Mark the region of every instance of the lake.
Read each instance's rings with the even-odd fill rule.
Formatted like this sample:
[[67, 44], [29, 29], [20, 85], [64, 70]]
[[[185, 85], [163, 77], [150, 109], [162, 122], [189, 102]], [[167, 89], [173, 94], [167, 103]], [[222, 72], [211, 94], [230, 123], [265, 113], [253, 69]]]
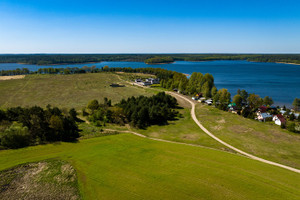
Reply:
[[42, 66], [11, 63], [4, 63], [0, 64], [0, 70], [16, 69], [25, 67], [33, 71], [35, 71], [40, 68], [51, 67], [59, 68], [66, 67], [72, 67], [93, 66], [102, 67], [106, 65], [110, 67], [133, 67], [131, 68], [148, 67], [163, 68], [189, 74], [194, 72], [209, 73], [213, 75], [215, 79], [215, 84], [218, 89], [227, 88], [233, 97], [236, 93], [238, 89], [244, 89], [250, 93], [255, 93], [260, 95], [261, 97], [268, 96], [272, 97], [275, 102], [275, 105], [281, 105], [291, 106], [291, 105], [295, 97], [300, 98], [300, 65], [296, 65], [277, 63], [266, 63], [242, 61], [226, 61], [191, 62], [181, 61], [170, 64], [148, 65], [142, 62], [107, 62], [83, 64], [62, 65]]

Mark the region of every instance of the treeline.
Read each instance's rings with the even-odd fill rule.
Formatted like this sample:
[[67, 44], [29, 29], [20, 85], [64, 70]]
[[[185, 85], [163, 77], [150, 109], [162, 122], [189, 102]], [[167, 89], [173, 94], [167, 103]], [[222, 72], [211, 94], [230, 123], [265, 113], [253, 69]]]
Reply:
[[171, 57], [170, 56], [166, 57], [157, 57], [159, 56], [151, 58], [145, 60], [144, 62], [147, 64], [153, 64], [166, 63], [170, 63], [174, 62], [174, 59]]
[[218, 91], [214, 84], [214, 79], [211, 74], [207, 74], [203, 75], [202, 73], [198, 72], [193, 72], [190, 78], [188, 80], [187, 76], [181, 73], [174, 71], [158, 68], [135, 68], [137, 69], [129, 68], [107, 68], [102, 70], [104, 71], [113, 72], [117, 72], [138, 73], [152, 74], [155, 75], [160, 79], [161, 87], [171, 90], [179, 90], [181, 94], [186, 94], [193, 95], [197, 93], [203, 93], [203, 96], [207, 97], [211, 97]]
[[112, 61], [127, 61], [144, 62], [144, 60], [152, 57], [152, 55], [144, 54], [43, 54], [13, 55], [7, 54], [5, 55], [0, 55], [0, 63], [19, 63], [32, 64], [41, 65], [62, 64], [66, 64], [87, 63], [91, 62]]
[[79, 130], [77, 126], [76, 121], [80, 121], [77, 117], [76, 109], [71, 109], [68, 111], [63, 111], [56, 107], [52, 108], [49, 104], [46, 109], [36, 106], [28, 108], [24, 108], [20, 107], [9, 108], [5, 110], [0, 110], [0, 145], [6, 148], [19, 148], [31, 145], [42, 144], [42, 143], [58, 141], [73, 141], [79, 137]]
[[151, 63], [163, 63], [166, 58], [168, 59], [164, 62], [181, 61], [202, 61], [225, 60], [244, 60], [260, 62], [275, 62], [296, 63], [300, 63], [300, 54], [44, 54], [16, 55], [12, 55], [0, 55], [0, 63], [16, 63], [35, 64], [40, 65], [63, 64], [88, 63], [90, 62], [113, 61], [130, 61]]
[[43, 74], [73, 74], [90, 73], [96, 73], [102, 71], [102, 69], [100, 68], [96, 68], [96, 66], [90, 66], [92, 67], [84, 66], [81, 68], [75, 67], [57, 68], [39, 68], [38, 71], [32, 73]]
[[99, 126], [104, 125], [107, 123], [114, 123], [123, 125], [129, 123], [133, 126], [139, 128], [145, 128], [151, 125], [158, 124], [167, 124], [168, 120], [172, 120], [177, 116], [178, 112], [174, 110], [177, 106], [177, 100], [173, 97], [164, 93], [165, 92], [161, 92], [156, 95], [149, 97], [142, 96], [129, 98], [126, 100], [124, 99], [120, 102], [114, 106], [111, 105], [111, 101], [105, 98], [103, 104], [99, 104], [98, 100], [92, 100], [83, 111], [84, 115], [88, 116], [88, 120]]
[[23, 69], [18, 68], [14, 70], [1, 70], [0, 72], [0, 76], [6, 76], [19, 75], [23, 75], [30, 74], [30, 70], [27, 68], [21, 68]]
[[291, 63], [300, 64], [300, 56], [299, 54], [281, 55], [282, 54], [278, 55], [274, 54], [275, 55], [259, 55], [251, 57], [247, 59], [248, 61], [265, 62], [276, 62]]
[[40, 68], [36, 71], [30, 71], [26, 68], [19, 69], [19, 68], [15, 70], [1, 70], [0, 72], [0, 76], [7, 76], [18, 75], [37, 74], [72, 74], [91, 73], [97, 73], [102, 71], [104, 70], [102, 69], [106, 67], [101, 68], [96, 68], [96, 66], [87, 67], [89, 66], [84, 66], [81, 68], [75, 67], [57, 68], [50, 67], [48, 68]]

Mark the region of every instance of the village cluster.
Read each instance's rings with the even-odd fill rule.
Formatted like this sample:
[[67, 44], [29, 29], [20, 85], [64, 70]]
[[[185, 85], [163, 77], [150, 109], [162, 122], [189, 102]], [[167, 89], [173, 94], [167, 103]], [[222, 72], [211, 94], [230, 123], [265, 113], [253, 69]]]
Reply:
[[[264, 105], [258, 108], [255, 114], [255, 119], [262, 122], [270, 121], [274, 121], [275, 124], [280, 126], [286, 124], [286, 118], [283, 116], [289, 116], [293, 115], [296, 119], [298, 119], [300, 114], [296, 113], [292, 110], [288, 111], [284, 108], [279, 108], [274, 106], [270, 106], [268, 107]], [[199, 93], [192, 97], [192, 99], [201, 103], [204, 103], [208, 105], [213, 105], [213, 99], [210, 98], [206, 99], [203, 95], [202, 93]], [[229, 112], [231, 112], [235, 114], [237, 114], [242, 110], [234, 103], [229, 103], [227, 108]], [[245, 108], [249, 105], [244, 104]], [[174, 91], [178, 92], [175, 90], [174, 90]]]

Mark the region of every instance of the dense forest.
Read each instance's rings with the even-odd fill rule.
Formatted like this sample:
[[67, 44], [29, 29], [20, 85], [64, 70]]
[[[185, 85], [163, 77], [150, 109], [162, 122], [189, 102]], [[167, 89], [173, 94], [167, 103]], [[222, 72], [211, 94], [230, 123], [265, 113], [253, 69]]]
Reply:
[[[40, 65], [63, 64], [88, 63], [94, 62], [109, 61], [130, 61], [152, 63], [160, 63], [176, 61], [202, 61], [225, 60], [244, 60], [260, 62], [275, 62], [296, 63], [300, 64], [300, 54], [13, 54], [2, 54], [0, 57], [0, 63], [16, 63], [35, 64]], [[168, 60], [164, 61], [166, 57]]]
[[28, 108], [17, 107], [9, 108], [5, 110], [0, 110], [0, 146], [8, 148], [18, 148], [27, 146], [31, 145], [42, 144], [47, 142], [62, 141], [73, 141], [79, 137], [79, 130], [76, 123], [77, 121], [81, 121], [77, 117], [77, 113], [74, 108], [67, 111], [63, 111], [56, 107], [52, 108], [49, 104], [46, 109], [36, 106]]
[[124, 125], [125, 123], [129, 123], [134, 127], [141, 128], [145, 128], [148, 126], [157, 124], [162, 125], [168, 123], [168, 120], [172, 120], [177, 116], [178, 112], [174, 110], [177, 106], [177, 100], [173, 97], [164, 93], [162, 92], [150, 97], [141, 96], [137, 97], [131, 97], [126, 100], [124, 99], [120, 102], [113, 106], [111, 105], [111, 101], [105, 98], [103, 104], [99, 104], [98, 100], [93, 100], [89, 102], [87, 106], [83, 111], [84, 115], [88, 116], [88, 120], [98, 126], [106, 125], [104, 124], [109, 123], [114, 123]]

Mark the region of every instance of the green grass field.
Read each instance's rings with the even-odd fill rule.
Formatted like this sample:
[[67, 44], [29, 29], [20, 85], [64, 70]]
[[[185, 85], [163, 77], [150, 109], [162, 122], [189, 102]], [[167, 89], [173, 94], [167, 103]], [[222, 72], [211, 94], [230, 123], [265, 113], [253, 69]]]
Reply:
[[281, 128], [273, 123], [264, 123], [249, 119], [247, 119], [237, 115], [219, 110], [213, 107], [199, 104], [196, 105], [196, 114], [198, 119], [203, 125], [205, 127], [215, 135], [226, 142], [238, 148], [254, 155], [290, 166], [300, 169], [300, 134], [295, 134]]
[[173, 121], [169, 121], [169, 124], [166, 126], [153, 125], [144, 130], [140, 129], [133, 129], [133, 131], [140, 133], [149, 137], [157, 138], [174, 141], [200, 145], [217, 149], [228, 150], [226, 147], [214, 140], [202, 131], [194, 122], [191, 117], [190, 113], [190, 109], [185, 108], [183, 109], [179, 109], [179, 111], [182, 115], [182, 117], [177, 119]]
[[[47, 159], [63, 160], [71, 164], [77, 170], [79, 189], [84, 199], [246, 199], [299, 199], [300, 193], [300, 175], [290, 171], [262, 163], [231, 153], [219, 151], [220, 150], [229, 150], [208, 136], [195, 124], [190, 115], [190, 104], [178, 98], [179, 105], [184, 108], [179, 110], [183, 117], [170, 121], [168, 126], [151, 126], [144, 130], [131, 129], [146, 136], [210, 147], [218, 150], [155, 141], [128, 134], [112, 132], [101, 132], [101, 129], [128, 130], [128, 126], [121, 126], [109, 124], [105, 127], [98, 127], [85, 123], [80, 124], [83, 137], [76, 143], [58, 143], [31, 147], [15, 150], [0, 150], [0, 171], [23, 163], [38, 162]], [[90, 100], [95, 99], [102, 101], [104, 97], [108, 97], [115, 103], [124, 98], [141, 95], [151, 95], [157, 92], [160, 88], [148, 89], [130, 85], [127, 81], [135, 77], [129, 74], [98, 73], [97, 74], [57, 75], [29, 75], [24, 79], [4, 81], [0, 81], [0, 107], [23, 106], [38, 105], [44, 107], [49, 103], [54, 106], [79, 109], [85, 106]], [[300, 136], [283, 130], [274, 125], [264, 124], [206, 106], [197, 105], [196, 112], [198, 119], [208, 129], [217, 136], [232, 145], [254, 155], [294, 167], [300, 168]], [[108, 85], [112, 83], [126, 84], [126, 87], [113, 88]], [[149, 76], [141, 74], [139, 76]]]
[[[123, 98], [127, 98], [132, 96], [145, 95], [151, 95], [154, 91], [130, 85], [123, 80], [119, 79], [118, 75], [111, 73], [96, 73], [94, 74], [85, 74], [63, 75], [28, 75], [23, 79], [0, 81], [0, 107], [29, 106], [38, 105], [44, 107], [48, 104], [60, 107], [81, 109], [82, 107], [86, 106], [89, 101], [93, 99], [96, 99], [102, 102], [104, 97], [107, 97], [111, 99], [113, 103], [117, 103]], [[127, 84], [126, 87], [109, 87], [111, 83]]]
[[111, 136], [88, 139], [75, 143], [64, 143], [43, 145], [16, 150], [10, 150], [0, 151], [0, 170], [6, 169], [22, 163], [33, 162], [51, 158], [61, 159], [70, 162], [77, 171], [80, 191], [84, 199], [239, 199], [299, 199], [300, 193], [300, 175], [283, 169], [262, 163], [237, 155], [214, 150], [197, 147], [153, 141], [128, 134], [120, 134]]

